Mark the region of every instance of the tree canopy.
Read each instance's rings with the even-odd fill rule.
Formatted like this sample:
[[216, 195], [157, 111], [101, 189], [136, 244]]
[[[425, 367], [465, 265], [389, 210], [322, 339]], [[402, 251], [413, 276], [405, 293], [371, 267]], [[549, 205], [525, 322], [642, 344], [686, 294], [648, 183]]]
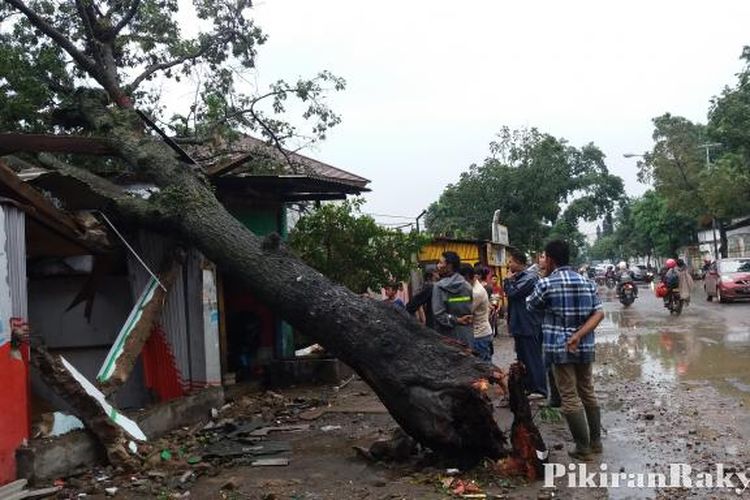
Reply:
[[[344, 89], [345, 81], [324, 70], [313, 78], [289, 83], [279, 80], [263, 90], [247, 84], [247, 72], [254, 68], [257, 48], [266, 41], [266, 36], [250, 17], [251, 0], [194, 0], [191, 6], [197, 16], [197, 30], [189, 35], [178, 21], [188, 6], [176, 0], [5, 0], [0, 8], [0, 131], [42, 132], [69, 129], [82, 132], [80, 120], [71, 120], [66, 108], [76, 108], [74, 100], [83, 88], [102, 88], [108, 100], [123, 109], [133, 105], [159, 119], [178, 136], [198, 140], [220, 137], [224, 144], [239, 132], [256, 132], [280, 146], [283, 141], [300, 136], [307, 142], [324, 138], [327, 129], [341, 120], [325, 103], [326, 91]], [[164, 86], [169, 81], [186, 81], [194, 88], [195, 96], [184, 110], [166, 109], [162, 101]], [[290, 96], [303, 102], [302, 114], [310, 123], [303, 132], [289, 122], [285, 104]]]
[[590, 256], [595, 259], [611, 261], [636, 257], [659, 257], [675, 256], [679, 248], [691, 241], [695, 226], [694, 218], [672, 209], [668, 206], [667, 199], [654, 190], [649, 190], [640, 197], [623, 201], [618, 208], [613, 219], [613, 229], [611, 233], [601, 235], [590, 248]]
[[512, 245], [526, 250], [539, 250], [549, 236], [556, 235], [582, 244], [583, 238], [577, 228], [579, 220], [594, 220], [613, 210], [617, 201], [623, 194], [623, 180], [610, 173], [604, 161], [605, 155], [592, 143], [576, 148], [568, 144], [566, 140], [549, 135], [534, 128], [515, 130], [504, 127], [490, 146], [490, 156], [480, 165], [471, 165], [468, 171], [462, 173], [457, 183], [448, 185], [437, 201], [430, 205], [426, 218], [428, 228], [434, 234], [461, 237], [489, 239], [491, 235], [491, 222], [494, 211], [500, 209], [502, 222], [508, 226]]
[[413, 257], [429, 239], [415, 232], [405, 233], [396, 229], [389, 229], [379, 226], [371, 216], [361, 214], [360, 210], [363, 200], [356, 199], [339, 203], [324, 204], [302, 217], [290, 233], [289, 242], [292, 249], [307, 263], [333, 280], [343, 284], [355, 292], [362, 293], [369, 289], [377, 290], [391, 282], [408, 280], [410, 271], [414, 268]]

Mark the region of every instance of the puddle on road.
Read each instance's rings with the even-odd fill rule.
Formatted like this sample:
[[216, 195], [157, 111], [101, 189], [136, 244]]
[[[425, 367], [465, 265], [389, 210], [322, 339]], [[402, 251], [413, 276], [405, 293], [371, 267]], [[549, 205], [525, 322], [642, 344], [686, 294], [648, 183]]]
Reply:
[[[710, 384], [720, 392], [750, 407], [750, 304], [723, 306], [696, 301], [704, 297], [693, 297], [694, 303], [679, 317], [671, 317], [649, 290], [641, 288], [640, 298], [632, 308], [623, 308], [605, 292], [602, 297], [605, 308], [605, 318], [597, 329], [597, 376], [621, 381], [636, 380], [646, 384], [654, 398], [651, 408], [657, 412], [661, 405], [667, 406], [676, 387], [683, 386], [699, 386]], [[624, 467], [629, 471], [654, 471], [654, 462], [666, 459], [663, 441], [648, 441], [640, 447], [634, 446], [639, 430], [627, 416], [629, 408], [618, 405], [616, 397], [606, 408], [608, 446], [602, 459], [612, 467]], [[657, 492], [648, 489], [638, 490], [609, 488], [609, 498], [652, 498]], [[668, 445], [678, 449], [686, 445], [684, 438], [676, 437]], [[749, 427], [750, 415], [742, 415], [743, 427]], [[735, 450], [728, 449], [726, 455], [731, 456]]]
[[720, 391], [742, 399], [745, 405], [750, 407], [750, 324], [744, 316], [750, 312], [750, 307], [740, 310], [730, 310], [731, 316], [726, 318], [704, 308], [697, 308], [681, 317], [669, 317], [666, 311], [653, 307], [638, 309], [619, 309], [616, 304], [605, 304], [605, 317], [597, 331], [597, 354], [602, 372], [613, 372], [618, 376], [663, 384], [664, 389], [668, 390], [670, 383], [697, 381], [707, 381], [717, 387]]

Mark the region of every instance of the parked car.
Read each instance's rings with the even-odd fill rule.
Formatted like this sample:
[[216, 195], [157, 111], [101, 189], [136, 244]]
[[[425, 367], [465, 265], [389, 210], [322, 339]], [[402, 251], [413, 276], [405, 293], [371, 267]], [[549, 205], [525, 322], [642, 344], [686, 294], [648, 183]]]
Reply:
[[644, 269], [637, 265], [635, 266], [630, 267], [630, 272], [632, 277], [634, 281], [639, 282], [644, 282], [645, 280], [645, 274]]
[[715, 297], [722, 303], [744, 298], [750, 298], [750, 258], [731, 258], [719, 260], [706, 274], [704, 281], [704, 289], [707, 295], [707, 300], [711, 301]]
[[648, 283], [652, 282], [656, 273], [656, 270], [649, 266], [643, 265], [641, 264], [636, 266], [640, 271], [644, 282]]

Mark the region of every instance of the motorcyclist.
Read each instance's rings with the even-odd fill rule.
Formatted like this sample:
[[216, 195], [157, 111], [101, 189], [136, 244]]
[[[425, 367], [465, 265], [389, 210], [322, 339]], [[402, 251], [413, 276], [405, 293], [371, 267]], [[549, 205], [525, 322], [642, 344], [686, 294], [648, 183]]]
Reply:
[[677, 261], [671, 258], [666, 260], [665, 264], [666, 270], [663, 274], [661, 280], [667, 287], [667, 293], [663, 299], [666, 306], [668, 303], [673, 289], [679, 287], [679, 275], [677, 269]]
[[608, 265], [606, 270], [605, 273], [605, 279], [609, 279], [610, 278], [614, 279], [615, 275], [615, 273], [614, 269], [612, 265]]
[[[633, 283], [634, 280], [632, 272], [628, 269], [627, 262], [622, 261], [617, 264], [617, 280], [616, 293], [619, 298], [622, 288], [625, 283]], [[637, 298], [638, 292], [637, 286], [633, 286], [634, 294]]]
[[716, 264], [712, 260], [711, 255], [705, 255], [703, 260], [703, 264], [701, 268], [701, 279], [705, 279], [706, 275], [710, 272], [716, 270]]
[[607, 287], [611, 289], [613, 285], [617, 283], [616, 274], [613, 265], [609, 265], [605, 272], [604, 279], [604, 283]]

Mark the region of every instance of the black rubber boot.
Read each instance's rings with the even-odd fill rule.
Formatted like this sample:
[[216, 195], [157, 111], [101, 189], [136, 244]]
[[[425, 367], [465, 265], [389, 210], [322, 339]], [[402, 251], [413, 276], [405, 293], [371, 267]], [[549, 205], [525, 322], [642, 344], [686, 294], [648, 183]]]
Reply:
[[568, 452], [569, 456], [578, 460], [587, 461], [591, 459], [591, 454], [589, 432], [588, 424], [584, 410], [578, 410], [577, 412], [571, 413], [564, 413], [566, 420], [575, 443], [575, 448]]
[[597, 454], [602, 453], [603, 449], [601, 438], [601, 424], [600, 407], [596, 406], [597, 407], [585, 407], [585, 411], [588, 424], [590, 444], [590, 451]]

